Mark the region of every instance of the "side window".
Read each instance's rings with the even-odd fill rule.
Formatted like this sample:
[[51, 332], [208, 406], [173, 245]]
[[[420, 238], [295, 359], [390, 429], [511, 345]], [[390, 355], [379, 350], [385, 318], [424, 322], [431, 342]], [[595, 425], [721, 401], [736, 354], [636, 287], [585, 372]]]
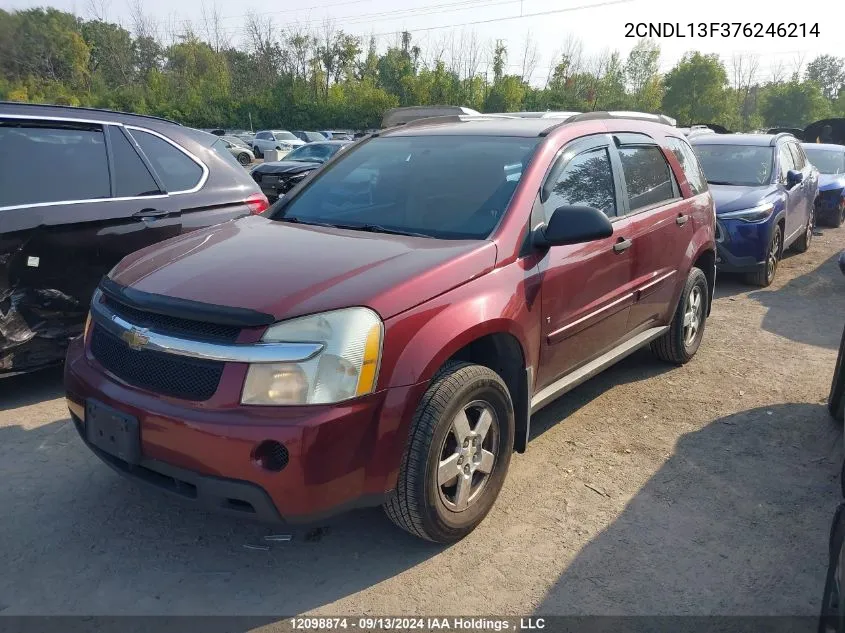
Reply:
[[153, 166], [168, 192], [178, 192], [192, 189], [199, 183], [203, 173], [203, 169], [184, 153], [168, 142], [150, 133], [137, 130], [130, 130], [131, 134]]
[[108, 198], [111, 194], [109, 171], [103, 129], [98, 126], [54, 126], [0, 120], [0, 207], [17, 205]]
[[259, 132], [256, 137], [257, 139], [262, 140], [269, 140], [270, 134], [267, 132]]
[[548, 196], [543, 205], [547, 222], [554, 210], [562, 206], [590, 206], [601, 210], [609, 217], [615, 217], [617, 213], [616, 202], [616, 194], [609, 155], [607, 149], [599, 148], [586, 151], [573, 157], [555, 179]]
[[670, 136], [667, 140], [667, 144], [683, 168], [686, 178], [694, 195], [707, 191], [708, 187], [703, 171], [694, 152], [687, 142], [681, 139]]
[[111, 126], [109, 132], [114, 170], [114, 177], [115, 197], [132, 197], [152, 195], [161, 193], [158, 186], [136, 151], [119, 128]]
[[795, 169], [799, 170], [803, 170], [806, 162], [802, 150], [798, 144], [790, 142], [788, 145], [792, 154]]
[[795, 169], [794, 159], [786, 143], [780, 145], [778, 149], [780, 166], [779, 173], [781, 182], [785, 182], [788, 171]]
[[643, 146], [625, 146], [618, 148], [627, 187], [630, 213], [645, 207], [658, 204], [675, 198], [674, 182], [672, 172], [659, 147], [654, 145]]

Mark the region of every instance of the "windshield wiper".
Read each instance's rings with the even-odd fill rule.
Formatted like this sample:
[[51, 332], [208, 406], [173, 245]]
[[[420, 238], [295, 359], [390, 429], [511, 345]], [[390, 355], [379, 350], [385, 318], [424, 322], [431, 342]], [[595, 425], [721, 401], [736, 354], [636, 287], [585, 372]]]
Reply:
[[347, 225], [341, 224], [334, 224], [333, 226], [343, 229], [356, 230], [364, 231], [368, 232], [410, 236], [419, 237], [432, 238], [431, 235], [415, 232], [391, 228], [376, 224]]
[[277, 219], [279, 221], [302, 224], [305, 225], [320, 226], [334, 228], [344, 228], [332, 223], [308, 220], [301, 219], [294, 216], [283, 216]]
[[716, 181], [710, 180], [712, 181], [708, 181], [707, 180], [708, 184], [717, 185], [725, 185], [730, 186], [735, 185], [735, 183], [723, 181]]

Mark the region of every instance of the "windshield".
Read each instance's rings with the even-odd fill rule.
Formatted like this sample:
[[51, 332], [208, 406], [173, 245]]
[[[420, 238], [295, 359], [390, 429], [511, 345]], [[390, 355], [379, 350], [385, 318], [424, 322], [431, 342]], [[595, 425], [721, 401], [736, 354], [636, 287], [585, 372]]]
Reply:
[[804, 149], [811, 163], [823, 174], [827, 174], [836, 175], [845, 173], [845, 147], [842, 151], [821, 149], [817, 149], [803, 145]]
[[461, 136], [377, 137], [348, 153], [320, 174], [297, 196], [284, 207], [282, 220], [382, 229], [386, 232], [405, 232], [446, 239], [483, 239], [489, 236], [508, 206], [522, 173], [540, 139], [534, 138]]
[[708, 182], [715, 185], [760, 186], [770, 183], [773, 160], [773, 148], [769, 146], [759, 146], [716, 144], [695, 144], [694, 147]]
[[290, 132], [284, 131], [275, 131], [274, 134], [276, 140], [299, 140], [295, 135]]
[[340, 149], [341, 145], [313, 143], [299, 147], [286, 155], [284, 160], [288, 161], [307, 162], [325, 162]]

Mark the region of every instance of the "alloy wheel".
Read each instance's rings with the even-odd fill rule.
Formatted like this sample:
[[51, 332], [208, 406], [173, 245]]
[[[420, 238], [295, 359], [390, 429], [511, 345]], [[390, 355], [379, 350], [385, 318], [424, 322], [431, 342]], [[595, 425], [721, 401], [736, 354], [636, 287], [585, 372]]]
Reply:
[[700, 286], [695, 284], [688, 295], [684, 319], [684, 344], [688, 347], [693, 344], [700, 328], [703, 314], [703, 294]]
[[484, 401], [476, 400], [463, 407], [454, 418], [441, 448], [437, 474], [437, 485], [441, 501], [452, 512], [463, 512], [480, 498], [493, 470], [498, 452], [500, 437], [499, 422], [495, 411], [491, 405]]
[[780, 228], [778, 225], [774, 232], [773, 238], [768, 251], [766, 263], [766, 278], [769, 283], [773, 280], [778, 264], [778, 253], [780, 245]]
[[811, 209], [809, 214], [807, 226], [806, 231], [806, 244], [808, 248], [813, 237], [813, 233], [815, 226], [815, 210]]

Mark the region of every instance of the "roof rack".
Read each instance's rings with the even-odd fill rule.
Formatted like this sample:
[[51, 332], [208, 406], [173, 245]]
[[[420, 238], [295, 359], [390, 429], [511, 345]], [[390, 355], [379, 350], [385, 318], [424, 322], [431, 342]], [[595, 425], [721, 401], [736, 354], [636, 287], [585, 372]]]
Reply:
[[0, 105], [20, 106], [29, 107], [39, 107], [62, 108], [90, 112], [97, 112], [136, 117], [155, 120], [181, 126], [183, 125], [176, 121], [162, 117], [151, 115], [140, 114], [102, 108], [43, 103], [30, 103], [7, 101], [0, 100]]
[[566, 122], [575, 122], [591, 120], [622, 119], [628, 119], [650, 121], [676, 127], [678, 122], [672, 118], [662, 114], [656, 114], [640, 112], [626, 111], [597, 111], [576, 115]]
[[787, 132], [781, 132], [774, 135], [770, 142], [770, 146], [775, 146], [780, 139], [785, 138], [796, 138], [794, 134]]
[[568, 111], [527, 111], [525, 112], [519, 112], [501, 113], [504, 115], [514, 118], [528, 118], [551, 119], [568, 119], [581, 114], [580, 112]]
[[470, 108], [459, 106], [410, 106], [394, 108], [389, 110], [384, 114], [381, 125], [382, 129], [405, 125], [409, 123], [420, 119], [447, 116], [474, 115], [479, 115], [480, 113]]
[[433, 116], [414, 119], [409, 121], [400, 127], [412, 127], [422, 125], [428, 125], [434, 123], [456, 123], [472, 121], [479, 121], [501, 119], [518, 119], [519, 117], [512, 116], [505, 114], [471, 114], [459, 115], [451, 115]]

